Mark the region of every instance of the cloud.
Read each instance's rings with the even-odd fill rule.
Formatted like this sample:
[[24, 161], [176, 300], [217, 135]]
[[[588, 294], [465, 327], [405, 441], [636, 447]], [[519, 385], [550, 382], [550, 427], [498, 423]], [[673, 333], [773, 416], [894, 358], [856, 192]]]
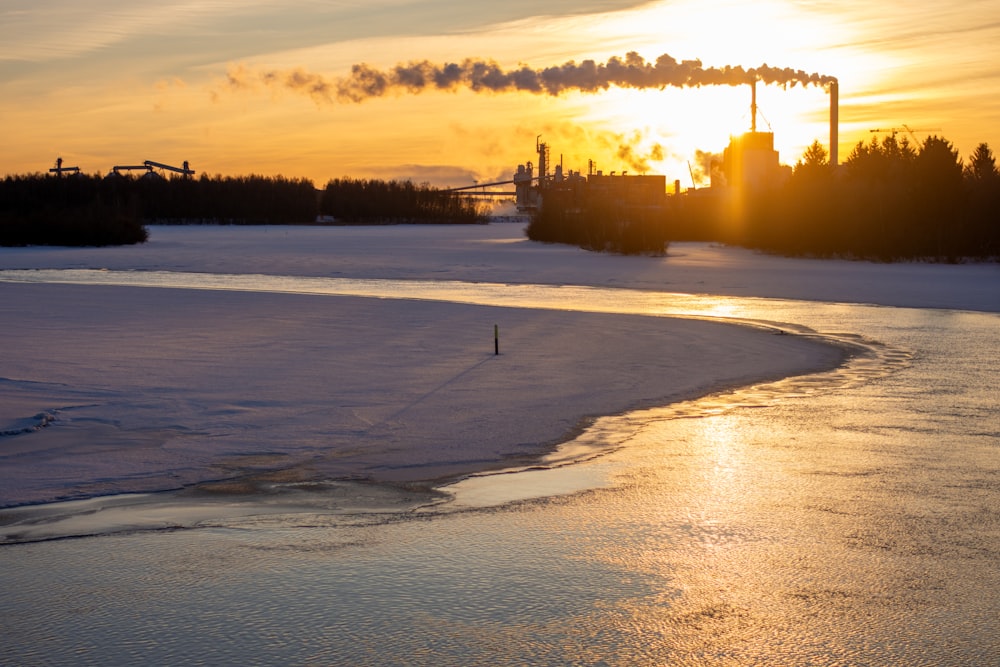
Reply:
[[86, 3], [72, 2], [55, 2], [41, 3], [34, 0], [13, 0], [0, 13], [0, 60], [43, 62], [81, 57], [128, 42], [142, 43], [154, 37], [184, 35], [193, 30], [205, 30], [206, 24], [219, 25], [229, 16], [237, 12], [244, 14], [268, 6], [266, 0], [185, 0], [176, 2], [142, 3], [113, 0], [92, 0]]

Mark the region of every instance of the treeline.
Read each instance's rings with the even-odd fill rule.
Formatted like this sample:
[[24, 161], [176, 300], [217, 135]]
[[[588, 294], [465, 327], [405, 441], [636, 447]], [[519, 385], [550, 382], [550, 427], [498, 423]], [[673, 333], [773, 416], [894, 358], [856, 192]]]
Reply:
[[141, 221], [139, 200], [136, 195], [113, 188], [101, 178], [76, 175], [61, 178], [53, 176], [35, 175], [8, 177], [0, 183], [0, 246], [48, 245], [87, 246], [119, 245], [140, 243], [147, 240], [147, 232]]
[[528, 237], [536, 240], [569, 243], [593, 250], [620, 252], [654, 252], [668, 240], [724, 242], [787, 255], [854, 258], [887, 261], [914, 259], [935, 261], [1000, 260], [1000, 177], [992, 151], [987, 144], [980, 144], [966, 163], [949, 141], [933, 135], [916, 147], [906, 140], [888, 136], [858, 143], [843, 165], [833, 169], [821, 144], [814, 142], [786, 180], [754, 191], [733, 188], [693, 191], [683, 196], [667, 197], [659, 209], [628, 208], [626, 204], [596, 200], [583, 194], [545, 193], [542, 206], [528, 227]]
[[291, 179], [280, 176], [268, 177], [255, 175], [228, 177], [203, 175], [197, 179], [151, 177], [145, 176], [135, 179], [120, 179], [119, 186], [134, 189], [143, 207], [143, 220], [149, 224], [219, 224], [252, 225], [269, 224], [276, 225], [309, 223], [315, 220], [318, 212], [317, 194], [313, 183], [306, 179]]
[[664, 208], [634, 203], [606, 192], [592, 191], [578, 183], [578, 186], [549, 189], [543, 194], [541, 207], [532, 216], [525, 233], [529, 239], [542, 242], [572, 244], [588, 250], [626, 254], [664, 254], [669, 243], [669, 229]]
[[889, 136], [857, 144], [839, 171], [831, 168], [821, 144], [815, 142], [782, 186], [747, 198], [743, 217], [744, 228], [732, 227], [745, 245], [779, 253], [797, 255], [851, 257], [889, 261], [908, 259], [951, 261], [1000, 258], [1000, 176], [990, 146], [981, 143], [965, 165], [950, 142], [934, 135], [915, 148], [908, 141]]
[[262, 176], [178, 178], [165, 178], [151, 172], [139, 177], [117, 173], [106, 177], [80, 174], [61, 175], [41, 174], [8, 177], [0, 182], [0, 245], [111, 245], [143, 242], [147, 239], [146, 224], [198, 224], [273, 225], [314, 223], [319, 215], [339, 224], [369, 224], [393, 222], [478, 222], [482, 216], [475, 203], [436, 189], [407, 182], [333, 179], [321, 193], [309, 180]]
[[118, 174], [106, 176], [78, 174], [60, 175], [40, 174], [8, 177], [0, 182], [0, 245], [117, 245], [144, 242], [147, 238], [146, 224], [287, 224], [313, 222], [319, 209], [316, 190], [308, 180], [257, 176], [229, 177], [203, 175], [196, 179], [176, 177], [165, 178], [151, 172], [140, 177]]
[[389, 181], [366, 179], [345, 179], [330, 180], [323, 192], [321, 203], [321, 215], [330, 217], [343, 224], [442, 223], [473, 223], [482, 221], [485, 212], [470, 198], [456, 196], [451, 193], [425, 185], [415, 185], [409, 181]]

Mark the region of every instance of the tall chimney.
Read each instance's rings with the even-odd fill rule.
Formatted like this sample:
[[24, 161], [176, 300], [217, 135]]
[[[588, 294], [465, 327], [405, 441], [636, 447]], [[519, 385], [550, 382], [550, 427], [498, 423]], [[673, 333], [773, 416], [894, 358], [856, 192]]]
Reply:
[[830, 165], [836, 167], [839, 163], [838, 149], [839, 137], [839, 85], [837, 81], [833, 81], [829, 86], [830, 102]]
[[751, 132], [754, 133], [757, 131], [756, 126], [757, 107], [756, 96], [756, 79], [751, 80], [751, 91], [752, 95], [751, 110]]

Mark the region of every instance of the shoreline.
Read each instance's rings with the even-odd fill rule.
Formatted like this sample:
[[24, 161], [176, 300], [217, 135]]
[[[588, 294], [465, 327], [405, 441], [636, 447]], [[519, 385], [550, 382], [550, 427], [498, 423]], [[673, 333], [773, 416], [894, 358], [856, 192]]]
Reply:
[[[839, 357], [823, 345], [801, 338], [788, 338], [734, 324], [688, 319], [483, 306], [430, 301], [72, 285], [4, 284], [6, 316], [19, 322], [19, 331], [0, 332], [0, 346], [18, 351], [0, 385], [0, 424], [44, 412], [55, 416], [46, 428], [7, 440], [3, 505], [184, 487], [200, 482], [296, 468], [302, 477], [410, 482], [451, 477], [535, 458], [564, 440], [589, 418], [672, 402], [734, 386], [835, 364]], [[492, 355], [492, 322], [501, 322], [503, 354]], [[109, 448], [123, 459], [107, 461]]]
[[[247, 526], [264, 527], [270, 522], [284, 522], [294, 515], [325, 518], [326, 525], [363, 525], [414, 512], [458, 511], [482, 504], [474, 500], [470, 506], [467, 496], [484, 497], [489, 505], [587, 490], [600, 482], [580, 464], [593, 462], [625, 445], [630, 432], [620, 432], [621, 442], [609, 442], [607, 429], [602, 429], [600, 446], [571, 446], [587, 436], [598, 421], [623, 419], [642, 423], [641, 413], [668, 411], [675, 407], [709, 402], [708, 415], [728, 401], [738, 408], [744, 392], [759, 395], [761, 389], [846, 368], [861, 352], [835, 339], [822, 337], [822, 347], [839, 352], [833, 364], [828, 355], [813, 357], [814, 366], [788, 374], [767, 373], [750, 382], [715, 387], [698, 395], [680, 396], [666, 404], [654, 400], [647, 405], [637, 405], [615, 414], [581, 417], [572, 431], [551, 444], [539, 443], [537, 453], [495, 462], [463, 471], [418, 478], [328, 478], [316, 471], [303, 475], [302, 467], [271, 470], [200, 482], [178, 488], [139, 492], [128, 492], [8, 506], [0, 509], [0, 546], [145, 532]], [[538, 483], [538, 474], [557, 473], [560, 479], [553, 484]], [[515, 479], [530, 474], [531, 481]]]
[[135, 247], [83, 248], [38, 247], [0, 248], [0, 269], [76, 268], [227, 273], [252, 273], [291, 276], [321, 276], [363, 279], [443, 280], [631, 288], [637, 290], [911, 307], [1000, 312], [1000, 264], [890, 264], [859, 261], [778, 257], [743, 248], [691, 242], [671, 243], [666, 257], [630, 257], [589, 252], [572, 246], [532, 242], [525, 238], [522, 225], [501, 223], [469, 226], [435, 225], [372, 227], [269, 226], [261, 227], [149, 226], [150, 241]]

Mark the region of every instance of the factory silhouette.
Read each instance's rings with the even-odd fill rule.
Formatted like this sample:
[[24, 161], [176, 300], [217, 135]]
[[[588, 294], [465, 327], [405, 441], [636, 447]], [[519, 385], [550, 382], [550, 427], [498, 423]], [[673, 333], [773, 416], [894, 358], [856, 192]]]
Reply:
[[[605, 174], [590, 161], [587, 173], [565, 171], [562, 162], [551, 167], [550, 146], [537, 140], [536, 151], [538, 156], [537, 171], [531, 162], [519, 165], [511, 180], [458, 188], [452, 191], [484, 192], [486, 187], [513, 184], [517, 208], [523, 212], [533, 212], [539, 208], [543, 198], [561, 190], [599, 190], [617, 198], [631, 200], [647, 206], [660, 202], [667, 189], [666, 178], [661, 175], [631, 175], [626, 172]], [[751, 92], [751, 126], [748, 132], [730, 137], [730, 143], [724, 150], [721, 163], [709, 168], [712, 187], [717, 189], [728, 188], [736, 190], [759, 190], [776, 185], [791, 172], [791, 168], [780, 165], [778, 152], [774, 149], [774, 132], [757, 130], [756, 80], [751, 80], [749, 84]], [[829, 145], [829, 164], [835, 167], [839, 164], [838, 152], [839, 132], [839, 85], [834, 79], [827, 84], [830, 100]], [[674, 195], [681, 194], [681, 182], [677, 179], [673, 185]]]
[[[669, 197], [665, 175], [605, 173], [590, 160], [586, 173], [565, 169], [562, 160], [553, 165], [550, 146], [536, 137], [537, 166], [531, 162], [520, 164], [510, 180], [457, 188], [451, 191], [471, 195], [492, 196], [498, 186], [511, 185], [518, 210], [533, 217], [528, 233], [533, 240], [575, 243], [587, 249], [628, 253], [662, 253], [671, 239], [744, 241], [736, 231], [738, 218], [748, 214], [744, 204], [782, 185], [791, 176], [792, 168], [781, 164], [774, 146], [774, 132], [757, 130], [757, 86], [762, 68], [731, 74], [706, 76], [703, 68], [685, 70], [685, 76], [664, 77], [662, 60], [654, 67], [635, 61], [632, 66], [643, 74], [639, 77], [597, 77], [604, 83], [639, 85], [672, 81], [679, 85], [719, 81], [727, 85], [748, 83], [750, 94], [750, 131], [732, 136], [719, 161], [709, 166], [711, 185], [708, 189], [683, 191], [679, 180], [673, 181], [673, 197]], [[801, 74], [790, 80], [824, 85], [830, 98], [828, 166], [834, 171], [839, 163], [839, 85], [835, 78]], [[718, 223], [729, 218], [728, 230]], [[668, 70], [674, 73], [678, 68], [675, 62]], [[778, 81], [787, 85], [787, 77]]]
[[[150, 160], [146, 160], [140, 165], [117, 165], [112, 167], [107, 177], [123, 176], [126, 172], [139, 171], [144, 172], [143, 176], [152, 178], [159, 177], [157, 169], [167, 172], [179, 174], [186, 178], [193, 176], [196, 172], [190, 168], [188, 162], [184, 160], [182, 168]], [[81, 169], [77, 166], [68, 167], [63, 165], [63, 160], [60, 156], [56, 161], [55, 167], [49, 169], [49, 172], [61, 176], [65, 174], [79, 174]]]
[[[436, 64], [424, 59], [380, 70], [364, 63], [355, 64], [347, 76], [331, 78], [299, 68], [287, 70], [256, 70], [241, 64], [230, 66], [225, 87], [237, 91], [262, 86], [289, 90], [309, 96], [318, 103], [359, 103], [393, 93], [419, 94], [425, 91], [452, 91], [460, 88], [478, 92], [518, 92], [555, 96], [570, 91], [593, 93], [613, 87], [639, 89], [712, 86], [749, 86], [752, 94], [750, 131], [732, 139], [724, 154], [723, 163], [712, 175], [725, 174], [725, 184], [737, 188], [756, 188], [775, 181], [781, 172], [772, 132], [757, 132], [756, 84], [790, 86], [822, 86], [830, 94], [830, 163], [838, 165], [839, 86], [834, 76], [764, 65], [752, 68], [737, 66], [707, 67], [698, 59], [680, 61], [665, 53], [651, 63], [635, 52], [630, 52], [623, 58], [613, 57], [602, 63], [590, 59], [543, 68], [519, 67], [506, 70], [493, 60], [469, 58], [457, 63]], [[456, 188], [451, 191], [471, 196], [491, 196], [488, 186], [514, 185], [517, 208], [523, 212], [536, 212], [544, 196], [558, 190], [591, 188], [607, 191], [619, 197], [652, 200], [667, 191], [663, 176], [633, 176], [600, 172], [591, 161], [587, 174], [563, 170], [563, 164], [552, 165], [548, 143], [537, 142], [537, 175], [534, 163], [521, 164], [511, 180]]]
[[[318, 103], [359, 103], [389, 94], [465, 88], [477, 92], [520, 92], [555, 96], [567, 91], [598, 92], [613, 87], [641, 89], [714, 85], [747, 86], [750, 94], [750, 128], [731, 137], [720, 158], [708, 167], [711, 186], [682, 190], [678, 180], [669, 188], [664, 175], [603, 172], [591, 160], [585, 172], [565, 169], [561, 159], [554, 165], [549, 144], [536, 137], [537, 162], [519, 164], [510, 179], [443, 190], [406, 183], [344, 178], [331, 180], [319, 191], [306, 179], [195, 176], [187, 161], [180, 167], [154, 161], [117, 165], [104, 177], [88, 177], [59, 160], [48, 176], [7, 178], [0, 194], [0, 244], [75, 242], [142, 242], [146, 235], [140, 224], [301, 224], [310, 220], [327, 224], [459, 223], [483, 221], [482, 198], [513, 197], [519, 210], [531, 218], [525, 233], [533, 240], [574, 244], [595, 251], [663, 254], [671, 241], [707, 241], [737, 244], [786, 254], [895, 260], [909, 258], [955, 261], [970, 258], [997, 260], [1000, 255], [1000, 229], [994, 214], [1000, 207], [1000, 176], [990, 147], [981, 143], [965, 165], [949, 141], [933, 134], [921, 143], [909, 127], [903, 126], [915, 143], [897, 129], [879, 130], [867, 145], [860, 141], [842, 165], [839, 156], [839, 84], [835, 77], [786, 68], [704, 67], [699, 60], [679, 61], [665, 54], [652, 63], [633, 53], [601, 63], [589, 60], [535, 70], [524, 66], [509, 71], [488, 60], [473, 59], [440, 65], [421, 60], [382, 71], [360, 63], [346, 76], [332, 79], [302, 70], [253, 70], [239, 64], [230, 68], [225, 86], [233, 91], [275, 86], [312, 97]], [[794, 168], [780, 163], [773, 132], [757, 130], [757, 85], [820, 86], [829, 93], [829, 134], [825, 148], [817, 139]], [[125, 241], [106, 234], [109, 219], [122, 228]], [[89, 230], [78, 234], [72, 221], [82, 221]]]

